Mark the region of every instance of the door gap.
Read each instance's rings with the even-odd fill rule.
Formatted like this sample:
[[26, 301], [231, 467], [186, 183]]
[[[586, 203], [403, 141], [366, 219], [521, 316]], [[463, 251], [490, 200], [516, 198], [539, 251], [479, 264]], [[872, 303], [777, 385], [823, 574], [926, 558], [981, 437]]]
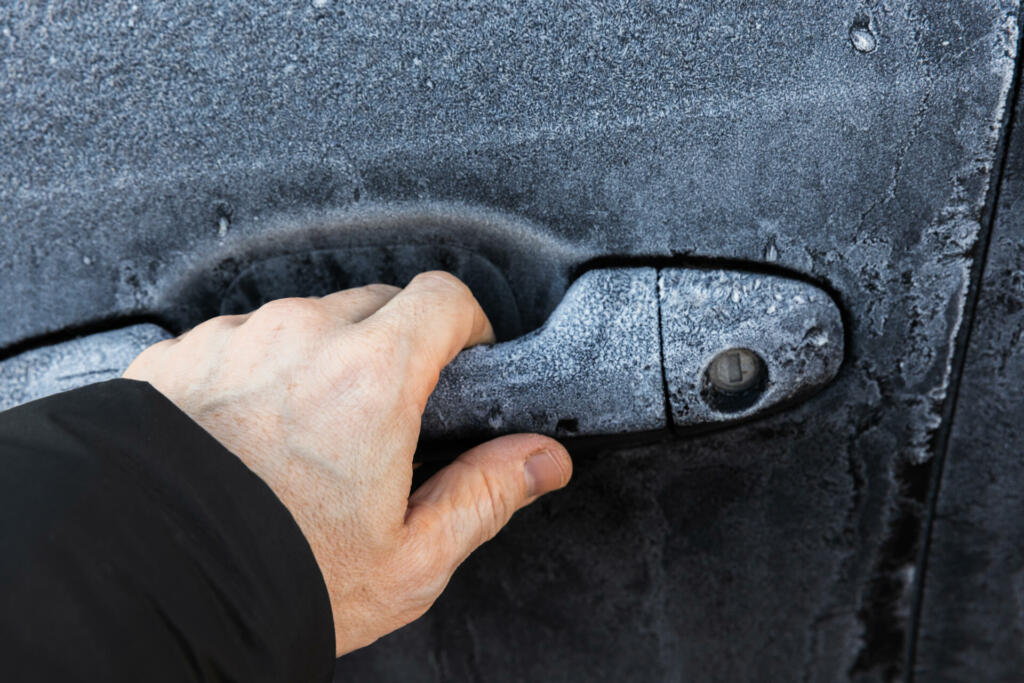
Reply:
[[996, 161], [987, 199], [981, 217], [981, 229], [975, 251], [961, 325], [956, 337], [948, 392], [940, 429], [936, 435], [932, 475], [926, 507], [925, 522], [919, 554], [915, 567], [915, 584], [908, 631], [904, 678], [907, 683], [914, 683], [917, 647], [926, 581], [926, 577], [935, 515], [958, 402], [962, 376], [965, 366], [993, 230], [997, 219], [1003, 179], [1005, 175], [1011, 140], [1018, 114], [1022, 68], [1021, 46], [1024, 42], [1022, 17], [1018, 17], [1017, 55], [1003, 123], [1002, 134], [996, 150]]

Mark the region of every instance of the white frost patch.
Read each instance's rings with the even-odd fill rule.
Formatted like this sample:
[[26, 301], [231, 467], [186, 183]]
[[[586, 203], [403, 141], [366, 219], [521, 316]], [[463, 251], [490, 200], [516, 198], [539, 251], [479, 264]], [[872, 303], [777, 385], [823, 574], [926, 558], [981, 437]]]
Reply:
[[814, 347], [821, 348], [829, 343], [829, 336], [825, 333], [822, 333], [811, 336], [808, 340]]

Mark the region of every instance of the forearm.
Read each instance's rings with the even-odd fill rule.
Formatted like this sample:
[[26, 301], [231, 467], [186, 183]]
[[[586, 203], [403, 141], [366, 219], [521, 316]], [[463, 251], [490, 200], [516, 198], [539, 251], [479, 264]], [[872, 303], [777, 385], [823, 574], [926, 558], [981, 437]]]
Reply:
[[330, 679], [335, 652], [330, 602], [311, 549], [286, 508], [256, 475], [167, 399], [145, 383], [117, 380], [52, 397], [0, 414], [0, 496], [4, 506], [0, 521], [0, 600], [0, 658], [12, 680], [202, 681], [212, 676], [249, 681], [322, 681]]

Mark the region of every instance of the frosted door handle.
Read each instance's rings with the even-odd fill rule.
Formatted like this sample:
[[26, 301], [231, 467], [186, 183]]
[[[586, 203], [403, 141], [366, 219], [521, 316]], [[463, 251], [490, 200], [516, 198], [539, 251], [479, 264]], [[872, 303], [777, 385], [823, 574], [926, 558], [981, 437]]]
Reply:
[[423, 418], [423, 434], [429, 438], [443, 435], [464, 438], [523, 431], [563, 435], [591, 435], [658, 430], [667, 426], [658, 327], [657, 269], [648, 267], [588, 271], [574, 282], [543, 327], [516, 340], [465, 350], [443, 371]]

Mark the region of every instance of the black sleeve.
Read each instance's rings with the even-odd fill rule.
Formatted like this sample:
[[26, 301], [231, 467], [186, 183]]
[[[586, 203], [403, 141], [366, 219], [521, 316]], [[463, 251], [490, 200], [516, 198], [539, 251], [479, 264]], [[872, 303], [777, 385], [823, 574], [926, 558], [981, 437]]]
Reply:
[[116, 380], [53, 396], [0, 414], [0, 679], [12, 681], [156, 681], [323, 682], [331, 679], [334, 665], [334, 632], [328, 593], [310, 547], [289, 512], [266, 485], [231, 453], [147, 383]]

